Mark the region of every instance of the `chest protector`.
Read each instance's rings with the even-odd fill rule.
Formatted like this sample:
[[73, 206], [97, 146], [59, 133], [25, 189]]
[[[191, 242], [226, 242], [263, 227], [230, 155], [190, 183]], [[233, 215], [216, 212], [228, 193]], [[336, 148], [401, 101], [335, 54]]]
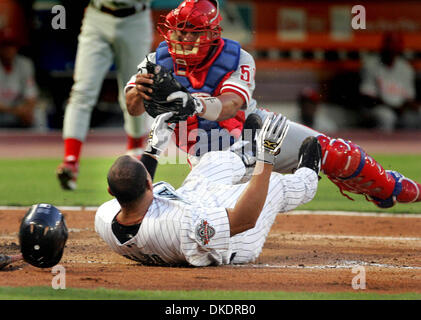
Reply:
[[[226, 149], [235, 142], [235, 138], [239, 137], [241, 133], [245, 119], [244, 111], [239, 111], [235, 117], [220, 122], [207, 120], [195, 115], [190, 117], [184, 122], [180, 122], [175, 129], [177, 146], [184, 151], [196, 156], [200, 156], [207, 152]], [[241, 46], [238, 42], [224, 38], [221, 45], [223, 46], [221, 51], [209, 68], [203, 71], [206, 75], [203, 82], [198, 85], [193, 86], [190, 80], [186, 76], [174, 75], [177, 80], [191, 93], [206, 93], [212, 96], [220, 95], [220, 88], [223, 82], [238, 68], [240, 55]], [[167, 42], [161, 42], [156, 51], [156, 63], [170, 70], [174, 70], [173, 61], [168, 51]]]

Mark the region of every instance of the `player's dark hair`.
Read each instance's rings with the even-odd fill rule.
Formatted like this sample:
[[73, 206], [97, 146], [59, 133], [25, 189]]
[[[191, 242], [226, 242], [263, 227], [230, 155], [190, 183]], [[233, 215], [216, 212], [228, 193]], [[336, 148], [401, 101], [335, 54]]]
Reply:
[[122, 206], [128, 205], [141, 198], [147, 189], [147, 172], [143, 165], [136, 161], [131, 156], [125, 155], [118, 158], [111, 167], [107, 176], [108, 185], [111, 192]]

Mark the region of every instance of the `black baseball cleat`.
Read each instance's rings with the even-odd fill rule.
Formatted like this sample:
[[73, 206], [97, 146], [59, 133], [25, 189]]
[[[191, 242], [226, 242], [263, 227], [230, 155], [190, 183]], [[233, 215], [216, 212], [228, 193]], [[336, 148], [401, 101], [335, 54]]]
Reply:
[[320, 144], [317, 138], [312, 136], [308, 136], [303, 142], [299, 150], [299, 160], [297, 169], [304, 167], [310, 168], [318, 174], [320, 173], [322, 153]]

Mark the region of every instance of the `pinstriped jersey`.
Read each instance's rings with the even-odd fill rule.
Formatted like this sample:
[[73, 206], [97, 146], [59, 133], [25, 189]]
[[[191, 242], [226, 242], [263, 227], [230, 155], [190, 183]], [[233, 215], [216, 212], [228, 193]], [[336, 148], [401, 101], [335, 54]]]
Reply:
[[110, 200], [98, 208], [95, 219], [96, 232], [114, 251], [128, 258], [147, 264], [190, 264], [196, 266], [218, 265], [231, 263], [246, 263], [252, 261], [258, 257], [276, 216], [280, 212], [287, 212], [311, 200], [316, 193], [318, 178], [314, 171], [307, 168], [300, 168], [294, 174], [284, 175], [272, 172], [265, 204], [254, 228], [230, 237], [230, 227], [226, 208], [233, 208], [246, 187], [247, 183], [238, 184], [238, 180], [247, 172], [240, 157], [231, 151], [207, 152], [189, 174], [181, 187], [176, 190], [168, 183], [160, 182], [155, 184], [153, 189], [154, 199], [145, 216], [136, 235], [125, 243], [120, 243], [112, 231], [112, 221], [122, 208], [116, 200]]
[[230, 233], [228, 217], [225, 208], [221, 207], [206, 208], [189, 202], [181, 197], [172, 186], [164, 182], [154, 184], [154, 199], [145, 216], [136, 235], [125, 243], [120, 243], [111, 230], [111, 222], [121, 209], [119, 203], [114, 199], [105, 203], [98, 208], [95, 219], [95, 229], [102, 239], [110, 246], [112, 250], [130, 259], [146, 264], [156, 264], [160, 265], [173, 264], [184, 264], [188, 263], [194, 265], [226, 264], [229, 259], [229, 243]]

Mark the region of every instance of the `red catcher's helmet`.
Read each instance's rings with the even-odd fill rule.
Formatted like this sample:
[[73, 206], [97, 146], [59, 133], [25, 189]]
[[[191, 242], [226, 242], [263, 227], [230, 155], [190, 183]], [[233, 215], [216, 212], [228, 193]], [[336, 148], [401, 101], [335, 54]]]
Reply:
[[[164, 22], [158, 24], [158, 29], [165, 39], [168, 45], [169, 52], [174, 62], [174, 71], [180, 75], [185, 75], [193, 70], [204, 61], [213, 47], [217, 47], [221, 41], [221, 28], [219, 24], [222, 19], [219, 10], [219, 4], [217, 0], [185, 0], [175, 9], [170, 12], [165, 18]], [[193, 36], [190, 41], [185, 39], [190, 32]]]

